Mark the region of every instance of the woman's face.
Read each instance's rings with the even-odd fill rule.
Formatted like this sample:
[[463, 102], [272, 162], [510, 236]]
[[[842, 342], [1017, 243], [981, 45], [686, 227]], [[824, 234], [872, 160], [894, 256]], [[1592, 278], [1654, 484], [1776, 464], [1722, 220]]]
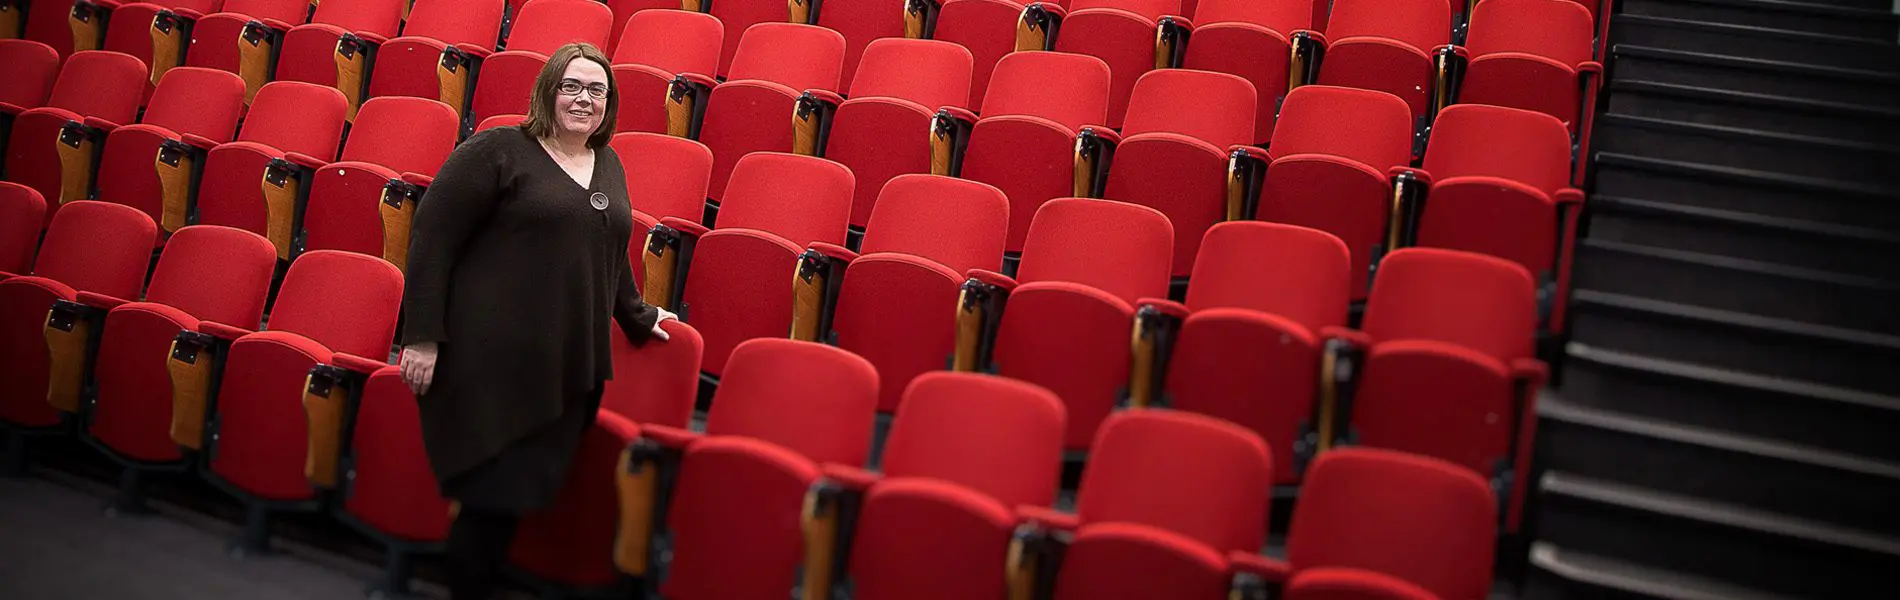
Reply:
[[592, 135], [601, 125], [606, 108], [609, 85], [608, 73], [596, 62], [583, 58], [576, 58], [568, 64], [556, 92], [555, 109], [557, 122], [563, 133], [585, 136]]

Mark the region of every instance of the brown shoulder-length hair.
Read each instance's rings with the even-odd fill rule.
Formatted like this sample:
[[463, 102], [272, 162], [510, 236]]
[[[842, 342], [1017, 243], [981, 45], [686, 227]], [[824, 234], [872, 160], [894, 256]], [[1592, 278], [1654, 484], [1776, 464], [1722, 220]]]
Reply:
[[589, 43], [569, 43], [557, 49], [536, 78], [527, 118], [522, 125], [523, 132], [537, 138], [547, 138], [556, 132], [555, 102], [559, 85], [569, 64], [576, 59], [590, 60], [600, 65], [607, 74], [608, 93], [600, 125], [587, 141], [589, 148], [601, 148], [607, 145], [615, 131], [619, 97], [619, 91], [612, 75], [611, 61], [597, 48]]

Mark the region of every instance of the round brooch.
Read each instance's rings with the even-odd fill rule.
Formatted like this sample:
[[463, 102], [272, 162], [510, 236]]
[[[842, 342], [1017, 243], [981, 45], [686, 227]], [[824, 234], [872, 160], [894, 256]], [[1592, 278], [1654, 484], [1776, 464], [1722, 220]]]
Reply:
[[590, 197], [590, 204], [597, 210], [605, 210], [609, 205], [609, 201], [607, 195], [601, 192], [594, 192]]

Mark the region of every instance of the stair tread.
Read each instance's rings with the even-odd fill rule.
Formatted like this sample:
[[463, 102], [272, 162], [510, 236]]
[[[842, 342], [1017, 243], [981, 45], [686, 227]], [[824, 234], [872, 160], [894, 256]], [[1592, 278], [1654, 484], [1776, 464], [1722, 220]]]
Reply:
[[1710, 31], [1739, 36], [1773, 38], [1777, 41], [1792, 44], [1824, 44], [1862, 46], [1874, 52], [1900, 54], [1900, 48], [1891, 41], [1874, 40], [1826, 34], [1741, 25], [1708, 22], [1630, 14], [1616, 14], [1613, 19], [1678, 29]]
[[1834, 147], [1861, 151], [1900, 154], [1900, 145], [1876, 144], [1747, 128], [1699, 123], [1692, 123], [1621, 114], [1611, 112], [1602, 114], [1595, 121], [1597, 128], [1607, 124], [1623, 124], [1652, 129], [1681, 131], [1713, 137], [1755, 139], [1779, 143]]
[[1574, 303], [1579, 304], [1592, 304], [1636, 311], [1667, 315], [1675, 318], [1745, 327], [1804, 337], [1817, 338], [1851, 344], [1882, 347], [1889, 350], [1900, 350], [1900, 337], [1847, 328], [1820, 325], [1745, 313], [1693, 306], [1622, 294], [1583, 289], [1575, 292]]
[[1755, 7], [1767, 9], [1845, 17], [1879, 19], [1900, 21], [1900, 15], [1890, 12], [1834, 5], [1782, 0], [1676, 0], [1679, 1], [1706, 4]]
[[1632, 91], [1769, 106], [1788, 109], [1842, 114], [1843, 116], [1858, 117], [1900, 119], [1900, 108], [1829, 101], [1793, 96], [1720, 89], [1636, 79], [1618, 79], [1610, 82], [1609, 89], [1611, 94], [1623, 91]]
[[1724, 503], [1708, 499], [1685, 496], [1553, 471], [1544, 473], [1538, 488], [1544, 493], [1555, 494], [1687, 520], [1765, 532], [1787, 537], [1852, 548], [1866, 552], [1900, 557], [1900, 540], [1864, 531]]
[[[1612, 55], [1620, 54], [1701, 63], [1771, 72], [1791, 73], [1890, 83], [1900, 82], [1900, 74], [1847, 67], [1726, 55], [1658, 47], [1640, 44], [1615, 43], [1611, 51]], [[1620, 14], [1617, 18], [1626, 18]]]
[[1849, 274], [1811, 269], [1721, 255], [1586, 238], [1579, 242], [1584, 246], [1614, 252], [1640, 255], [1669, 261], [1693, 263], [1726, 270], [1747, 272], [1785, 279], [1804, 280], [1808, 283], [1820, 283], [1881, 289], [1900, 292], [1900, 282]]
[[1578, 342], [1571, 342], [1566, 347], [1567, 357], [1626, 370], [1634, 370], [1680, 378], [1701, 380], [1729, 387], [1749, 389], [1866, 407], [1900, 413], [1900, 398], [1876, 393], [1785, 378], [1706, 366], [1594, 346]]
[[1900, 480], [1900, 465], [1849, 454], [1812, 448], [1791, 443], [1767, 440], [1694, 426], [1629, 415], [1609, 410], [1579, 405], [1565, 400], [1560, 393], [1539, 396], [1537, 409], [1540, 419], [1551, 419], [1678, 443], [1759, 456], [1821, 468], [1852, 472], [1869, 476]]
[[1740, 211], [1736, 211], [1620, 196], [1596, 195], [1589, 199], [1594, 209], [1628, 212], [1657, 213], [1708, 221], [1719, 221], [1732, 226], [1773, 229], [1805, 235], [1845, 238], [1864, 242], [1900, 245], [1900, 234], [1880, 229], [1837, 223], [1798, 219]]
[[1630, 563], [1583, 552], [1565, 549], [1549, 542], [1539, 541], [1532, 544], [1530, 555], [1531, 564], [1546, 571], [1574, 581], [1670, 600], [1795, 600], [1786, 596], [1766, 593], [1700, 577]]
[[1686, 172], [1705, 177], [1733, 180], [1756, 185], [1773, 185], [1782, 187], [1797, 188], [1819, 194], [1846, 194], [1888, 199], [1900, 194], [1900, 190], [1866, 185], [1860, 182], [1782, 173], [1766, 172], [1750, 169], [1646, 157], [1622, 153], [1606, 152], [1596, 152], [1595, 161], [1599, 168], [1603, 165], [1622, 166]]

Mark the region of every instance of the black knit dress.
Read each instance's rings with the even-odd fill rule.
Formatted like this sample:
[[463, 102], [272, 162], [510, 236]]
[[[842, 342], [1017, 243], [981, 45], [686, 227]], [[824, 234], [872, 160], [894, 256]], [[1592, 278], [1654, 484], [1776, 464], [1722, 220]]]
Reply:
[[[602, 383], [613, 376], [608, 335], [623, 335], [644, 344], [659, 314], [637, 296], [627, 252], [634, 226], [622, 166], [610, 148], [596, 148], [593, 180], [588, 188], [578, 185], [533, 138], [515, 126], [476, 133], [452, 153], [422, 200], [413, 222], [403, 311], [405, 323], [400, 343], [438, 342], [439, 356], [429, 392], [419, 398], [425, 448], [444, 494], [469, 508], [522, 513], [552, 504], [584, 431], [593, 421]], [[612, 332], [615, 319], [623, 332]]]

